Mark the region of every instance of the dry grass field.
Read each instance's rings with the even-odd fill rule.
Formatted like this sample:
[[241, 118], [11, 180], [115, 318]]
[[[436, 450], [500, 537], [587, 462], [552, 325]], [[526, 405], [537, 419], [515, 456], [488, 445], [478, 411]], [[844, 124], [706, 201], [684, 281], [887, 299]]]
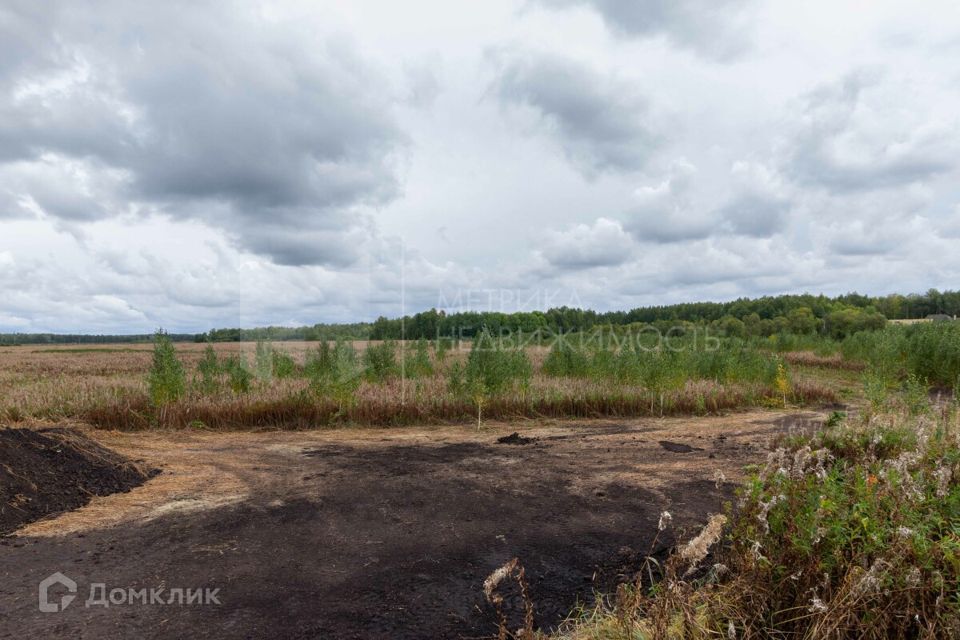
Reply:
[[[452, 368], [465, 365], [470, 347], [453, 348], [440, 359], [431, 348], [432, 373], [415, 377], [397, 375], [375, 382], [362, 376], [348, 402], [310, 392], [310, 382], [302, 375], [253, 381], [248, 392], [238, 393], [221, 383], [213, 390], [199, 390], [198, 369], [206, 344], [179, 343], [174, 346], [186, 372], [186, 393], [182, 398], [159, 409], [150, 404], [148, 381], [153, 345], [39, 346], [0, 347], [0, 420], [12, 424], [84, 423], [106, 428], [139, 429], [151, 427], [238, 428], [308, 428], [333, 424], [372, 424], [387, 425], [476, 422], [477, 404], [471, 397], [451, 393], [449, 379]], [[708, 379], [690, 379], [671, 388], [652, 390], [636, 383], [580, 377], [554, 377], [541, 372], [547, 348], [531, 347], [524, 350], [534, 370], [528, 384], [505, 390], [483, 401], [482, 415], [488, 419], [652, 416], [714, 413], [738, 408], [777, 405], [777, 394], [768, 386], [752, 381], [725, 382]], [[814, 370], [819, 363], [798, 358], [798, 372], [791, 379], [790, 400], [801, 404], [835, 402], [836, 390], [818, 380], [824, 376], [805, 374], [802, 369]], [[272, 351], [289, 354], [300, 371], [318, 343], [284, 342], [271, 345]], [[234, 356], [253, 362], [256, 343], [216, 343], [215, 349], [221, 361]], [[412, 357], [409, 349], [399, 349], [396, 362], [399, 375], [404, 360]], [[352, 344], [361, 358], [369, 343], [357, 342]]]

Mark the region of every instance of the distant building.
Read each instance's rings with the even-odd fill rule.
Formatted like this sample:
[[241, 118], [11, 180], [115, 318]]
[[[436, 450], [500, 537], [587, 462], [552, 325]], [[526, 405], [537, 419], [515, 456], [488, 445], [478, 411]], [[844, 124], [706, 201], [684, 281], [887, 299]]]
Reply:
[[937, 322], [952, 321], [956, 320], [956, 317], [945, 314], [933, 314], [929, 315], [925, 318], [929, 321]]

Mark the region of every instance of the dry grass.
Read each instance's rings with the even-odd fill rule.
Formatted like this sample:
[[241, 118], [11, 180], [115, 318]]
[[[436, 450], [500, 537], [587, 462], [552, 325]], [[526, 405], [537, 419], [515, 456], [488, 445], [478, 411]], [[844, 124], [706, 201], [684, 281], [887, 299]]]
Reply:
[[865, 370], [865, 364], [861, 362], [848, 360], [844, 359], [842, 355], [838, 354], [830, 356], [820, 356], [808, 351], [798, 351], [794, 352], [788, 352], [783, 355], [785, 361], [790, 364], [808, 367], [817, 367], [831, 369], [836, 369], [859, 372]]
[[[203, 427], [212, 429], [267, 428], [301, 429], [335, 424], [406, 425], [435, 422], [460, 423], [476, 420], [476, 407], [471, 400], [449, 393], [446, 375], [451, 363], [466, 359], [467, 350], [452, 350], [431, 377], [372, 383], [364, 381], [347, 407], [310, 393], [305, 378], [291, 378], [254, 385], [249, 393], [237, 395], [226, 388], [208, 395], [192, 388], [183, 399], [156, 410], [149, 401], [146, 379], [151, 359], [151, 345], [99, 346], [95, 348], [22, 346], [0, 348], [0, 420], [7, 423], [81, 421], [103, 428], [126, 429]], [[519, 418], [586, 418], [706, 414], [747, 407], [783, 405], [776, 392], [754, 383], [722, 384], [707, 380], [688, 381], [682, 388], [659, 392], [632, 385], [597, 380], [554, 378], [535, 373], [528, 388], [491, 397], [483, 406], [483, 419], [504, 420]], [[836, 401], [833, 390], [812, 380], [796, 380], [788, 398], [798, 404]], [[192, 379], [205, 344], [176, 344], [177, 353]], [[252, 360], [255, 343], [218, 343], [215, 348], [221, 357], [242, 353]], [[298, 362], [303, 362], [307, 351], [316, 348], [316, 343], [295, 342], [275, 344], [275, 348], [289, 353]], [[547, 350], [533, 347], [527, 353], [537, 370]]]

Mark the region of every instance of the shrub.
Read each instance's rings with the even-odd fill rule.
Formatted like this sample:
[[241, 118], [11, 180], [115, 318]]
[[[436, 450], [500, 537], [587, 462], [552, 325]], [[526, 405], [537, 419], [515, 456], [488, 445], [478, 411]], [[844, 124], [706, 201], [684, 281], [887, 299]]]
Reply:
[[372, 344], [367, 347], [363, 354], [364, 370], [364, 375], [370, 382], [383, 382], [397, 376], [400, 370], [396, 358], [396, 344], [390, 340], [377, 344]]
[[338, 404], [338, 415], [342, 415], [352, 404], [361, 380], [362, 373], [356, 352], [351, 344], [338, 340], [332, 349], [325, 342], [319, 349], [315, 357], [307, 366], [310, 390], [317, 396], [333, 398]]
[[219, 385], [219, 377], [222, 373], [222, 369], [216, 352], [212, 344], [208, 343], [204, 350], [203, 356], [198, 364], [198, 371], [200, 375], [200, 382], [199, 386], [204, 393], [214, 393], [217, 389]]
[[272, 381], [273, 373], [273, 351], [272, 347], [269, 343], [262, 341], [256, 342], [255, 363], [254, 367], [257, 380], [262, 384], [268, 384]]
[[290, 378], [296, 375], [297, 369], [296, 363], [291, 355], [282, 351], [274, 350], [272, 354], [272, 370], [275, 377], [279, 379], [283, 379]]
[[507, 349], [485, 329], [475, 339], [465, 366], [461, 367], [458, 362], [451, 368], [449, 386], [454, 395], [469, 396], [477, 407], [478, 427], [481, 423], [483, 406], [490, 399], [516, 386], [527, 387], [532, 375], [532, 367], [523, 349]]
[[[766, 464], [756, 469], [739, 493], [739, 503], [728, 528], [727, 543], [717, 550], [711, 566], [696, 568], [705, 555], [687, 553], [702, 539], [717, 541], [716, 531], [705, 530], [664, 563], [650, 560], [647, 573], [633, 584], [620, 587], [613, 610], [600, 610], [589, 620], [584, 620], [571, 638], [705, 638], [728, 637], [763, 638], [943, 638], [960, 636], [960, 449], [955, 435], [956, 405], [935, 420], [915, 417], [906, 411], [867, 416], [850, 423], [837, 413], [825, 429], [811, 436], [792, 436], [769, 455]], [[653, 570], [659, 571], [661, 582], [654, 581]]]
[[160, 407], [181, 398], [185, 391], [185, 375], [183, 366], [176, 354], [176, 350], [168, 335], [162, 330], [158, 330], [155, 335], [154, 342], [153, 358], [148, 380], [150, 398], [154, 406]]
[[552, 346], [542, 366], [542, 371], [547, 375], [559, 377], [567, 376], [572, 377], [587, 377], [591, 372], [591, 364], [587, 356], [573, 345], [563, 336], [559, 336]]
[[418, 378], [432, 375], [434, 370], [430, 358], [428, 344], [425, 338], [420, 338], [416, 342], [411, 354], [406, 363], [406, 376], [413, 378]]
[[253, 376], [248, 367], [245, 358], [240, 355], [233, 355], [224, 360], [223, 369], [226, 373], [228, 377], [228, 383], [232, 391], [236, 394], [244, 394], [249, 392]]

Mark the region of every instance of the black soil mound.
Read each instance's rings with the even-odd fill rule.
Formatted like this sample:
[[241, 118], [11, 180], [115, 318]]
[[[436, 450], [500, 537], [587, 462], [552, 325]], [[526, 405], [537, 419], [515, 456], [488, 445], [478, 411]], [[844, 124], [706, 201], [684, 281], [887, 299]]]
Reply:
[[521, 436], [517, 431], [509, 435], [501, 437], [497, 439], [497, 443], [503, 444], [520, 445], [530, 444], [536, 440], [529, 437]]
[[8, 534], [19, 527], [47, 516], [77, 508], [86, 504], [92, 497], [127, 491], [141, 484], [158, 472], [138, 465], [96, 443], [74, 429], [50, 428], [41, 430], [21, 429], [0, 429], [0, 536]]

